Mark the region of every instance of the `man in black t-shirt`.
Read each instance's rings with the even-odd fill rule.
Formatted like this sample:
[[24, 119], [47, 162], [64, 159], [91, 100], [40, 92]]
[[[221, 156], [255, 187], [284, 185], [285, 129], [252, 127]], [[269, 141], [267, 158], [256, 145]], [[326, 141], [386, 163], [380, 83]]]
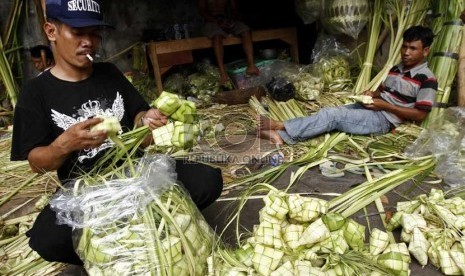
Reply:
[[[50, 42], [55, 60], [55, 66], [29, 82], [21, 92], [15, 109], [11, 160], [28, 160], [33, 172], [56, 171], [61, 182], [77, 177], [79, 173], [89, 171], [103, 151], [111, 146], [104, 131], [88, 131], [91, 127], [102, 121], [94, 115], [103, 114], [117, 117], [124, 131], [130, 130], [137, 126], [147, 125], [151, 130], [166, 124], [167, 118], [158, 110], [150, 107], [116, 67], [109, 63], [93, 63], [93, 58], [100, 44], [102, 28], [110, 25], [103, 22], [101, 1], [95, 0], [83, 5], [72, 5], [71, 1], [63, 0], [46, 0], [47, 21], [44, 25], [45, 33]], [[47, 205], [36, 220], [32, 228], [27, 234], [30, 238], [29, 245], [46, 260], [77, 264], [83, 264], [74, 251], [72, 241], [71, 228], [65, 225], [56, 225], [56, 213]], [[202, 164], [185, 164], [177, 161], [176, 168], [178, 178], [190, 193], [193, 200], [201, 210], [219, 198], [222, 188], [221, 171]]]

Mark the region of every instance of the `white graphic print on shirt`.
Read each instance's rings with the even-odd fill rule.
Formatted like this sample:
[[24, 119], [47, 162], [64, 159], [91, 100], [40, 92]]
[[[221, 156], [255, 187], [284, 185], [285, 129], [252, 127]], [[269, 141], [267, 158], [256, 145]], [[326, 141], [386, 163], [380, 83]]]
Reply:
[[[75, 124], [86, 120], [97, 115], [112, 116], [116, 116], [120, 122], [123, 117], [124, 113], [124, 103], [123, 99], [118, 91], [116, 97], [113, 103], [111, 109], [109, 108], [102, 110], [99, 100], [89, 101], [81, 105], [83, 106], [77, 111], [76, 118], [65, 114], [60, 113], [55, 110], [51, 110], [52, 114], [52, 118], [56, 125], [64, 130]], [[82, 163], [86, 159], [95, 157], [99, 152], [112, 146], [113, 144], [108, 138], [102, 145], [97, 148], [91, 149], [84, 149], [84, 154], [78, 157], [78, 161]]]

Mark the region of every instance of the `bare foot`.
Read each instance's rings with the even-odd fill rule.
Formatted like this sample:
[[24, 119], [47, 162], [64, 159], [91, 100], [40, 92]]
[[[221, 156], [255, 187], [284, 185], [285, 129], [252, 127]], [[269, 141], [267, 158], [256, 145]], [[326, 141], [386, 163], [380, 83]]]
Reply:
[[252, 66], [248, 66], [246, 70], [246, 74], [249, 75], [259, 75], [260, 71], [259, 70], [255, 65], [250, 65]]
[[224, 86], [224, 85], [228, 84], [229, 80], [229, 77], [226, 75], [222, 75], [221, 77], [220, 75], [220, 80], [219, 82], [220, 86]]
[[274, 144], [283, 145], [284, 143], [283, 139], [280, 137], [276, 130], [258, 130], [258, 132], [257, 133], [259, 138], [267, 140]]
[[271, 119], [264, 116], [260, 116], [259, 121], [259, 129], [262, 130], [285, 130], [283, 122], [276, 121]]

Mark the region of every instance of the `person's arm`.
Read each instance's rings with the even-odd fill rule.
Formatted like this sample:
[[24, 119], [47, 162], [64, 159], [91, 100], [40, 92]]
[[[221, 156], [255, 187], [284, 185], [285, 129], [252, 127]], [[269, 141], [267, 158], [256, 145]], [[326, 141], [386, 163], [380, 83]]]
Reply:
[[209, 11], [208, 7], [207, 0], [199, 0], [198, 4], [199, 6], [200, 15], [208, 22], [216, 22], [217, 24], [217, 21], [216, 17], [212, 15]]
[[380, 98], [373, 98], [373, 104], [365, 105], [366, 108], [373, 110], [390, 112], [406, 120], [410, 120], [418, 122], [422, 122], [425, 119], [429, 112], [425, 110], [421, 110], [416, 108], [403, 107], [394, 105], [387, 102]]
[[70, 127], [54, 140], [50, 145], [33, 148], [28, 155], [28, 161], [31, 168], [34, 172], [40, 172], [56, 170], [62, 166], [65, 161], [72, 152], [90, 148], [94, 148], [99, 146], [104, 142], [108, 135], [103, 131], [89, 131], [92, 126], [102, 121], [102, 118], [92, 118], [74, 125]]

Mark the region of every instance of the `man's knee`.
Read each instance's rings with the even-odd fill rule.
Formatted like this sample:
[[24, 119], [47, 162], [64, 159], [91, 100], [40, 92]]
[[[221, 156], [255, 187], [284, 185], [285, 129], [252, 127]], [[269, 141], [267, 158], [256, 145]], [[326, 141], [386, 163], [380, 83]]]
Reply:
[[51, 262], [60, 262], [79, 265], [83, 264], [82, 262], [74, 250], [72, 239], [72, 229], [66, 225], [56, 225], [56, 213], [47, 205], [37, 218], [32, 228], [26, 234], [29, 238], [29, 246], [35, 251], [44, 259]]
[[178, 174], [178, 179], [188, 191], [193, 200], [200, 210], [201, 209], [205, 208], [216, 200], [221, 194], [223, 186], [223, 182], [221, 170], [201, 163], [185, 162], [181, 160], [177, 160], [176, 167], [176, 171]]

